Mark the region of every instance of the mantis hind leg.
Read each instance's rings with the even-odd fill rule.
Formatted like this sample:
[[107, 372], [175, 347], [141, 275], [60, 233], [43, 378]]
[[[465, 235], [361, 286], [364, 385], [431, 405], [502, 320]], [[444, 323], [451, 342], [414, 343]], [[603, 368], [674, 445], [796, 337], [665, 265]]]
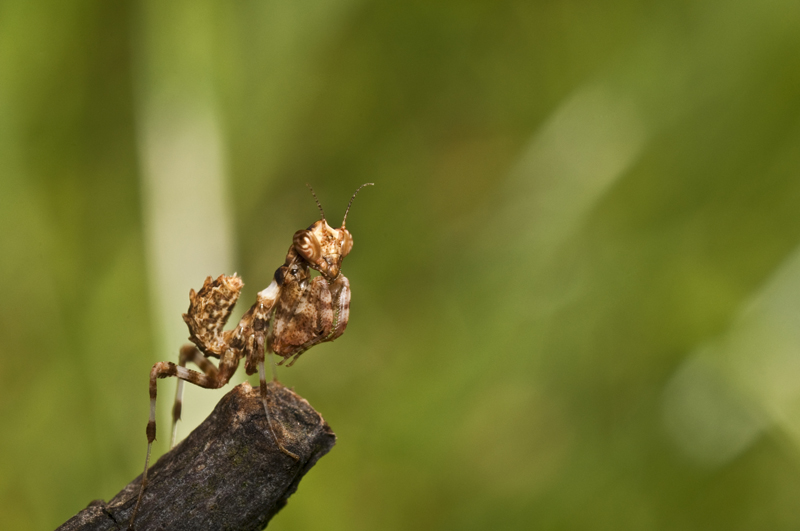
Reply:
[[181, 381], [187, 381], [204, 388], [214, 389], [222, 387], [229, 379], [238, 364], [239, 359], [235, 352], [228, 350], [220, 361], [220, 368], [210, 375], [191, 370], [171, 362], [160, 362], [155, 364], [151, 370], [149, 387], [150, 401], [150, 413], [146, 431], [148, 443], [145, 464], [139, 494], [131, 517], [129, 529], [133, 530], [135, 518], [142, 500], [147, 483], [147, 473], [153, 443], [156, 437], [156, 415], [157, 379], [176, 376]]
[[[185, 367], [187, 362], [191, 362], [198, 366], [206, 376], [217, 379], [218, 370], [209, 359], [204, 356], [195, 345], [187, 344], [180, 349], [178, 367]], [[170, 444], [170, 449], [174, 448], [177, 438], [177, 427], [178, 422], [181, 418], [184, 384], [184, 380], [179, 377], [176, 389], [176, 394], [172, 412], [172, 432]]]

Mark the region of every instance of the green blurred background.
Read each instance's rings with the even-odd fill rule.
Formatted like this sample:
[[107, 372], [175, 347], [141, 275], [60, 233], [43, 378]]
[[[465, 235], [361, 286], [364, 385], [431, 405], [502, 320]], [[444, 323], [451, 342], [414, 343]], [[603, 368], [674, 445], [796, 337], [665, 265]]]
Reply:
[[[350, 326], [340, 341], [316, 347], [279, 376], [319, 409], [340, 437], [336, 447], [310, 472], [270, 530], [538, 529], [727, 530], [800, 528], [800, 28], [800, 4], [792, 1], [448, 1], [286, 0], [190, 1], [4, 0], [0, 10], [0, 528], [52, 530], [97, 497], [108, 499], [141, 471], [146, 445], [147, 377], [153, 362], [174, 359], [187, 334], [180, 316], [205, 276], [239, 271], [246, 284], [238, 317], [282, 262], [294, 231], [315, 221], [319, 213], [304, 183], [313, 184], [329, 219], [337, 224], [353, 191], [365, 181], [377, 184], [360, 192], [347, 221], [356, 245], [344, 265], [353, 293]], [[210, 412], [221, 393], [188, 389], [181, 437]], [[174, 381], [160, 382], [158, 457], [166, 450]]]

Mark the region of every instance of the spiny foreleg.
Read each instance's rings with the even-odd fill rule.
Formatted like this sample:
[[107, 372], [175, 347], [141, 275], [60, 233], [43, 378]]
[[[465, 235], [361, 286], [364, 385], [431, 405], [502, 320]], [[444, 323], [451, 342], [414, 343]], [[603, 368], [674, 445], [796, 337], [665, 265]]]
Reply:
[[243, 284], [242, 279], [235, 274], [231, 276], [221, 275], [215, 280], [208, 276], [199, 291], [190, 290], [190, 306], [183, 318], [190, 331], [190, 339], [204, 354], [216, 357], [220, 357], [230, 346], [226, 334], [223, 329], [239, 297]]
[[288, 361], [287, 367], [291, 367], [303, 353], [315, 345], [334, 340], [342, 335], [349, 321], [350, 299], [350, 288], [348, 279], [341, 274], [334, 283], [330, 283], [321, 276], [315, 278], [308, 289], [304, 292], [301, 303], [290, 308], [286, 306], [279, 306], [276, 312], [275, 333], [273, 337], [272, 346], [275, 352], [283, 357], [279, 366]]

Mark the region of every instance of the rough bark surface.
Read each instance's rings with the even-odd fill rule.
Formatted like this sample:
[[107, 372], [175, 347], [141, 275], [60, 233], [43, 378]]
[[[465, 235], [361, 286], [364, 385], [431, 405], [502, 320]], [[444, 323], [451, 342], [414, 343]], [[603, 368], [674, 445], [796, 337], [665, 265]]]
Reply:
[[[269, 432], [259, 392], [244, 382], [225, 395], [208, 418], [183, 441], [157, 461], [149, 470], [148, 483], [135, 524], [136, 531], [166, 530], [208, 530], [256, 531], [264, 528], [272, 517], [283, 507], [303, 476], [335, 444], [336, 436], [324, 420], [307, 401], [278, 383], [269, 383], [269, 403], [273, 427], [286, 448], [301, 458], [296, 462], [277, 448]], [[141, 474], [107, 503], [97, 499], [56, 531], [126, 530], [139, 490]]]

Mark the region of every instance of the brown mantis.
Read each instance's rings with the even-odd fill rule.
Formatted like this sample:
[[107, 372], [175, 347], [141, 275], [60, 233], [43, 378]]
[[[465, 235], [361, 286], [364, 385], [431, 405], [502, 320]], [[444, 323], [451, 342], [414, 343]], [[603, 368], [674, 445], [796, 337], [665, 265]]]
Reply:
[[[266, 351], [282, 357], [280, 365], [289, 360], [288, 366], [292, 366], [305, 351], [317, 344], [334, 340], [343, 334], [349, 319], [350, 293], [349, 281], [341, 272], [342, 261], [352, 249], [353, 239], [346, 227], [346, 219], [353, 201], [360, 189], [374, 183], [366, 183], [357, 189], [350, 200], [340, 229], [333, 229], [326, 221], [323, 209], [312, 190], [322, 218], [307, 229], [297, 231], [282, 266], [276, 269], [272, 283], [258, 294], [255, 304], [245, 313], [236, 327], [227, 331], [223, 329], [238, 299], [243, 283], [240, 277], [221, 275], [215, 280], [208, 276], [199, 292], [190, 291], [190, 306], [183, 318], [189, 329], [191, 342], [180, 349], [179, 363], [157, 362], [150, 371], [150, 413], [146, 431], [148, 443], [144, 470], [140, 489], [130, 522], [131, 530], [147, 484], [147, 473], [152, 444], [156, 436], [155, 410], [158, 378], [179, 378], [173, 412], [171, 447], [175, 445], [182, 404], [183, 382], [187, 381], [201, 387], [214, 389], [224, 386], [234, 374], [243, 357], [247, 375], [259, 373], [261, 398], [272, 438], [281, 452], [296, 461], [299, 457], [282, 445], [272, 427], [267, 400], [267, 388], [264, 364]], [[188, 361], [194, 363], [202, 372], [185, 368]], [[311, 278], [310, 269], [320, 272], [316, 278]], [[216, 367], [209, 358], [219, 358]]]

